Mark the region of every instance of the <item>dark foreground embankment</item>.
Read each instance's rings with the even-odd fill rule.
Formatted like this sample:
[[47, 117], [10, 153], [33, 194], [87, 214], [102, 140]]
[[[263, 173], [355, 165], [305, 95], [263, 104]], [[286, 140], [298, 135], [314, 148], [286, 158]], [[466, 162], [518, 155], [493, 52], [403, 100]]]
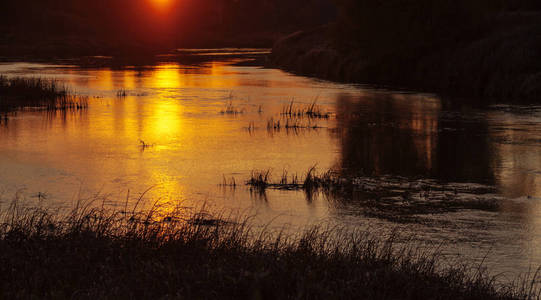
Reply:
[[[348, 43], [348, 37], [338, 36], [335, 24], [318, 28], [311, 31], [298, 32], [278, 41], [274, 46], [270, 61], [273, 66], [277, 66], [293, 72], [337, 81], [361, 83], [443, 93], [444, 94], [479, 99], [475, 101], [534, 102], [541, 100], [541, 60], [538, 55], [541, 51], [541, 12], [513, 12], [497, 16], [471, 30], [476, 33], [470, 36], [432, 41], [413, 36], [417, 40], [404, 42], [376, 41], [365, 40]], [[351, 40], [355, 40], [357, 36], [350, 36]], [[372, 29], [377, 32], [377, 26]]]
[[41, 210], [19, 209], [14, 203], [9, 210], [2, 211], [0, 231], [0, 298], [81, 298], [85, 299], [112, 298], [251, 299], [504, 299], [538, 296], [527, 280], [516, 286], [499, 287], [475, 265], [470, 276], [467, 267], [444, 268], [436, 272], [437, 259], [436, 250], [422, 253], [393, 245], [392, 238], [382, 242], [368, 233], [341, 233], [336, 231], [310, 230], [298, 238], [258, 233], [243, 222], [220, 221], [202, 213], [183, 218], [176, 214], [159, 217], [149, 214], [113, 213], [100, 210], [79, 210], [64, 216]]

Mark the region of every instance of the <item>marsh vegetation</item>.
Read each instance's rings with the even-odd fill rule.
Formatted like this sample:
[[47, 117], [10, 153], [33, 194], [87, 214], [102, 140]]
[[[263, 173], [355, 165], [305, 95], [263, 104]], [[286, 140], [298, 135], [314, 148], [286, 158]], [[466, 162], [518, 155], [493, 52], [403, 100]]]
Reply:
[[331, 113], [325, 110], [321, 106], [317, 104], [317, 97], [312, 103], [308, 104], [296, 104], [293, 99], [289, 104], [282, 107], [282, 111], [281, 115], [291, 118], [301, 118], [305, 117], [315, 119], [330, 119]]
[[[308, 79], [269, 69], [241, 67], [225, 62], [217, 62], [196, 67], [173, 64], [140, 68], [84, 68], [73, 66], [7, 65], [8, 74], [44, 74], [60, 76], [75, 89], [101, 97], [90, 103], [90, 109], [74, 114], [63, 111], [40, 112], [28, 109], [9, 118], [9, 126], [0, 126], [2, 179], [4, 196], [24, 185], [27, 210], [19, 202], [16, 217], [4, 220], [5, 270], [6, 293], [55, 297], [124, 297], [257, 298], [257, 294], [278, 298], [421, 297], [439, 297], [475, 298], [536, 296], [531, 281], [516, 279], [531, 266], [535, 269], [540, 261], [535, 242], [539, 239], [530, 221], [537, 219], [537, 172], [521, 173], [523, 164], [537, 171], [539, 158], [532, 149], [539, 146], [539, 131], [535, 130], [541, 111], [526, 107], [503, 107], [484, 109], [445, 106], [445, 101], [435, 96], [371, 91], [355, 86]], [[391, 243], [396, 247], [390, 263], [351, 257], [347, 245], [386, 244], [386, 237], [375, 239], [380, 229], [387, 232], [394, 228], [406, 237], [420, 235], [410, 246], [433, 258], [437, 273], [409, 271], [399, 261], [417, 257], [402, 251], [402, 239]], [[107, 211], [98, 204], [74, 217], [48, 209], [69, 206], [75, 194], [90, 197], [103, 190]], [[146, 194], [160, 208], [150, 213], [146, 204], [134, 210], [121, 193], [127, 188], [135, 196], [144, 185], [156, 187]], [[448, 258], [459, 253], [472, 264], [455, 270], [464, 283], [446, 278]], [[475, 283], [479, 264], [488, 270], [481, 277], [495, 282], [483, 293]], [[321, 229], [301, 243], [305, 228], [320, 222], [343, 229]], [[271, 248], [285, 223], [292, 234], [281, 234], [291, 242]], [[224, 216], [222, 208], [247, 212], [249, 219]], [[298, 250], [304, 247], [317, 248], [317, 239], [325, 240], [329, 251]], [[373, 231], [352, 242], [347, 234], [361, 229]], [[193, 208], [208, 200], [213, 208], [197, 213]], [[250, 232], [240, 245], [233, 236], [242, 235], [242, 225]], [[17, 230], [8, 229], [10, 219], [21, 220]], [[270, 222], [272, 230], [262, 235], [260, 229]], [[125, 90], [127, 98], [117, 99], [116, 92]], [[437, 290], [427, 290], [421, 277]], [[442, 255], [432, 255], [440, 243]], [[0, 204], [4, 209], [10, 200], [2, 198]], [[508, 164], [510, 155], [520, 165]], [[33, 212], [53, 221], [41, 221]], [[181, 201], [182, 207], [169, 209]]]
[[421, 221], [420, 215], [441, 214], [463, 210], [497, 211], [499, 207], [504, 200], [493, 187], [479, 184], [447, 183], [426, 179], [414, 179], [397, 176], [353, 176], [344, 174], [338, 170], [329, 170], [319, 173], [315, 165], [302, 174], [291, 173], [284, 169], [278, 180], [273, 180], [272, 170], [253, 170], [249, 179], [245, 181], [246, 185], [258, 193], [263, 194], [269, 189], [292, 191], [304, 191], [308, 199], [312, 199], [315, 195], [320, 194], [331, 202], [357, 203], [362, 209], [362, 214], [369, 217], [374, 217], [400, 223]]
[[8, 77], [0, 75], [0, 112], [7, 112], [27, 108], [52, 111], [59, 110], [79, 110], [88, 108], [88, 97], [79, 96], [72, 92], [64, 85], [58, 81], [53, 79], [14, 77]]
[[[220, 109], [220, 114], [225, 115], [235, 115], [244, 114], [246, 111], [246, 109], [240, 107], [235, 105], [232, 100], [228, 100], [230, 101], [226, 102], [225, 106], [221, 111]], [[232, 95], [230, 95], [229, 98], [232, 98]]]
[[[541, 132], [535, 130], [541, 122], [541, 108], [521, 115], [494, 108], [472, 111], [472, 105], [449, 107], [463, 99], [369, 91], [361, 87], [307, 79], [262, 67], [266, 64], [329, 79], [467, 96], [466, 103], [484, 103], [494, 101], [538, 101], [541, 94], [541, 6], [539, 0], [309, 0], [194, 0], [172, 1], [124, 0], [20, 0], [0, 2], [0, 55], [2, 60], [60, 62], [62, 66], [5, 63], [0, 66], [8, 76], [0, 76], [0, 195], [22, 186], [30, 195], [24, 204], [17, 199], [10, 203], [0, 197], [0, 298], [355, 299], [525, 299], [541, 297], [540, 270], [523, 275], [527, 263], [540, 265], [539, 202]], [[78, 89], [101, 98], [89, 109], [88, 97], [78, 95], [60, 81], [27, 76], [57, 74]], [[233, 215], [219, 209], [195, 211], [194, 207], [209, 199], [217, 206], [256, 212], [257, 216]], [[66, 209], [77, 195], [101, 193], [112, 195], [101, 203], [77, 203], [74, 209]], [[115, 187], [136, 189], [148, 185], [159, 188], [144, 191], [133, 206], [129, 190], [126, 198], [113, 196]], [[485, 255], [479, 260], [450, 259], [445, 241], [458, 253]], [[296, 227], [290, 230], [266, 222], [280, 218]], [[313, 220], [318, 224], [328, 220], [331, 227], [305, 227]], [[224, 173], [218, 192], [212, 177]], [[223, 49], [190, 50], [185, 47], [227, 47]], [[147, 192], [154, 204], [142, 207]], [[284, 169], [275, 178], [271, 168]], [[268, 60], [268, 49], [253, 49], [275, 46]], [[320, 173], [313, 162], [325, 167]], [[252, 49], [231, 49], [244, 45]]]
[[397, 243], [398, 233], [388, 232], [387, 238], [377, 237], [372, 233], [359, 231], [350, 232], [337, 229], [311, 228], [295, 236], [282, 232], [250, 227], [246, 218], [225, 219], [202, 212], [191, 214], [178, 210], [163, 216], [151, 211], [141, 212], [113, 211], [81, 205], [66, 214], [37, 208], [21, 208], [15, 202], [0, 212], [0, 278], [2, 283], [1, 296], [8, 298], [120, 298], [278, 299], [298, 298], [303, 299], [386, 299], [390, 298], [411, 299], [514, 299], [539, 297], [539, 290], [529, 274], [511, 284], [501, 285], [498, 277], [489, 277], [482, 266], [462, 263], [449, 265], [440, 262], [439, 248], [435, 246], [430, 250], [422, 250], [406, 243]]

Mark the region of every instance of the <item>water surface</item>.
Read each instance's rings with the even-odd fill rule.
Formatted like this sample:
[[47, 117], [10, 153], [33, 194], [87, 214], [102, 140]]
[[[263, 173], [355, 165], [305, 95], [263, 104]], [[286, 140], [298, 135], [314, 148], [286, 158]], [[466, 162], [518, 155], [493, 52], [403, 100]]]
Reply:
[[[123, 207], [126, 199], [132, 204], [146, 191], [141, 207], [157, 205], [162, 212], [180, 206], [190, 209], [205, 204], [210, 211], [234, 210], [254, 215], [256, 224], [290, 225], [296, 228], [308, 224], [336, 224], [352, 228], [397, 229], [405, 235], [411, 235], [422, 244], [445, 244], [444, 252], [450, 255], [458, 253], [475, 260], [481, 260], [487, 255], [486, 264], [495, 272], [505, 272], [511, 277], [541, 264], [540, 199], [541, 107], [500, 105], [478, 108], [455, 104], [434, 95], [376, 90], [361, 86], [333, 83], [292, 75], [279, 70], [239, 65], [242, 59], [228, 57], [232, 49], [212, 53], [213, 60], [185, 64], [165, 59], [143, 66], [85, 67], [64, 64], [8, 63], [0, 64], [0, 72], [9, 76], [39, 76], [58, 79], [80, 94], [91, 97], [88, 110], [50, 113], [27, 111], [10, 114], [7, 122], [0, 125], [0, 185], [4, 205], [17, 196], [28, 205], [45, 205], [53, 207], [69, 207], [81, 199], [99, 198], [108, 206]], [[322, 171], [333, 168], [351, 176], [402, 178], [406, 181], [431, 180], [440, 184], [481, 186], [493, 189], [488, 196], [498, 198], [497, 209], [463, 209], [444, 212], [419, 214], [414, 222], [402, 222], [368, 213], [362, 196], [333, 198], [319, 193], [308, 198], [304, 192], [270, 190], [263, 194], [255, 193], [243, 184], [254, 170], [270, 170], [277, 181], [284, 171], [301, 176], [313, 166]], [[288, 120], [281, 112], [293, 101], [295, 107], [301, 108], [315, 102], [322, 111], [331, 114], [326, 118]], [[266, 125], [271, 121], [292, 122], [304, 128], [269, 130]], [[237, 188], [219, 186], [225, 178], [228, 183], [235, 179]], [[127, 97], [117, 97], [118, 90], [126, 90]]]

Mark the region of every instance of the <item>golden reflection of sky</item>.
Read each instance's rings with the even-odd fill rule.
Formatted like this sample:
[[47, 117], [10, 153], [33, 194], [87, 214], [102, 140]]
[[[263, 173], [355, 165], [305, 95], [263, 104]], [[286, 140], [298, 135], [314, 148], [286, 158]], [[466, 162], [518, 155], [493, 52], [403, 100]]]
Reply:
[[124, 73], [123, 71], [123, 76], [122, 87], [125, 89], [135, 89], [137, 86], [136, 82], [137, 82], [134, 71], [125, 71]]
[[146, 133], [145, 135], [158, 137], [161, 139], [174, 136], [177, 136], [182, 129], [182, 115], [181, 106], [177, 103], [170, 101], [157, 101], [153, 106], [152, 117], [152, 121], [145, 128]]
[[[222, 63], [207, 64], [205, 69], [186, 68], [177, 64], [165, 64], [141, 73], [132, 69], [120, 70], [99, 70], [93, 73], [94, 80], [86, 83], [88, 88], [96, 90], [108, 90], [113, 98], [104, 100], [110, 104], [106, 107], [100, 106], [101, 111], [100, 117], [94, 117], [85, 136], [87, 140], [101, 141], [105, 144], [122, 144], [131, 155], [140, 156], [144, 160], [130, 159], [120, 161], [104, 160], [100, 167], [100, 172], [115, 174], [120, 168], [127, 174], [138, 174], [142, 178], [135, 180], [143, 186], [156, 186], [147, 194], [150, 198], [159, 199], [161, 204], [184, 198], [184, 189], [178, 178], [185, 177], [186, 166], [174, 161], [180, 159], [199, 160], [200, 146], [204, 149], [211, 147], [224, 135], [232, 130], [230, 122], [217, 114], [202, 125], [194, 126], [193, 119], [190, 126], [186, 124], [186, 110], [182, 98], [183, 88], [196, 88], [200, 86], [207, 88], [222, 87], [224, 84], [220, 77], [224, 73]], [[129, 92], [141, 88], [152, 89], [148, 97], [140, 98], [132, 94], [122, 99], [114, 99], [115, 90], [125, 89]], [[153, 146], [138, 154], [139, 139]], [[219, 169], [216, 174], [221, 174]], [[112, 118], [108, 116], [110, 111]]]
[[114, 86], [113, 75], [113, 71], [106, 69], [97, 72], [96, 75], [97, 80], [90, 84], [91, 89], [92, 88], [108, 89], [112, 89], [116, 86]]
[[[303, 96], [306, 103], [318, 95], [304, 78], [274, 78], [283, 75], [277, 71], [259, 70], [252, 73], [232, 70], [223, 63], [208, 63], [198, 67], [171, 63], [147, 68], [65, 70], [67, 81], [75, 90], [87, 92], [92, 102], [84, 117], [75, 117], [64, 122], [59, 118], [51, 119], [49, 128], [41, 128], [38, 120], [26, 119], [19, 121], [34, 126], [34, 130], [21, 129], [13, 140], [19, 153], [33, 153], [37, 150], [46, 153], [47, 160], [36, 160], [37, 165], [62, 170], [70, 178], [82, 179], [84, 188], [125, 193], [130, 188], [131, 198], [136, 199], [146, 188], [154, 187], [144, 198], [150, 202], [160, 199], [160, 205], [169, 202], [188, 201], [191, 206], [207, 199], [225, 206], [241, 205], [213, 195], [224, 174], [242, 181], [252, 169], [275, 168], [277, 175], [283, 168], [300, 175], [316, 163], [322, 171], [335, 163], [335, 147], [325, 130], [301, 132], [297, 135], [283, 132], [270, 137], [265, 129], [267, 119], [280, 112], [283, 102], [292, 92]], [[231, 93], [236, 107], [248, 110], [243, 114], [232, 116], [219, 113], [229, 101]], [[304, 210], [303, 202], [291, 202], [289, 198], [280, 210]], [[70, 196], [77, 193], [78, 185], [71, 187], [72, 191], [66, 191], [66, 185], [59, 184], [57, 195], [64, 193]], [[260, 130], [251, 134], [244, 128], [253, 121]], [[117, 98], [115, 93], [120, 89], [127, 89], [128, 97]], [[154, 146], [141, 150], [139, 139]], [[263, 105], [264, 115], [256, 112], [259, 105]], [[52, 185], [43, 183], [52, 194]], [[12, 130], [17, 129], [17, 123], [13, 121]], [[263, 89], [274, 92], [270, 96]], [[237, 195], [241, 200], [247, 195]], [[45, 175], [43, 181], [50, 180]], [[23, 161], [33, 157], [29, 155]]]
[[[304, 97], [300, 102], [308, 103], [323, 89], [303, 78], [285, 75], [274, 70], [241, 71], [234, 73], [222, 63], [210, 63], [201, 68], [188, 67], [172, 63], [145, 69], [60, 70], [72, 75], [67, 81], [77, 90], [81, 89], [104, 97], [94, 101], [85, 113], [61, 115], [58, 111], [56, 118], [40, 119], [37, 113], [29, 118], [22, 114], [12, 119], [7, 127], [1, 127], [0, 164], [6, 170], [3, 174], [8, 183], [28, 186], [29, 191], [51, 193], [51, 199], [64, 195], [68, 201], [76, 196], [81, 185], [93, 191], [118, 191], [125, 196], [128, 188], [132, 199], [136, 201], [144, 190], [153, 187], [144, 199], [147, 207], [159, 199], [160, 211], [165, 213], [176, 204], [195, 207], [206, 200], [223, 205], [254, 205], [269, 206], [268, 215], [270, 219], [281, 213], [292, 218], [287, 222], [295, 222], [310, 214], [314, 203], [307, 205], [300, 195], [271, 191], [268, 202], [247, 198], [240, 187], [235, 193], [238, 201], [213, 194], [223, 175], [236, 178], [239, 184], [253, 170], [272, 168], [276, 179], [284, 168], [301, 176], [310, 166], [317, 165], [319, 171], [325, 170], [336, 162], [340, 149], [327, 130], [305, 131], [298, 134], [275, 133], [271, 138], [265, 130], [267, 119], [280, 113], [283, 104], [293, 97]], [[511, 191], [511, 196], [522, 195], [541, 196], [541, 181], [538, 171], [541, 167], [541, 152], [530, 145], [491, 143], [496, 175], [502, 189]], [[437, 158], [439, 115], [442, 108], [439, 101], [408, 96], [397, 96], [389, 111], [402, 113], [398, 126], [414, 133], [415, 158], [430, 169]], [[493, 139], [498, 140], [504, 137], [516, 141], [541, 140], [540, 136], [532, 136], [532, 126], [512, 117], [506, 116], [488, 127], [502, 126], [508, 129], [490, 132]], [[248, 109], [247, 113], [233, 116], [219, 114], [230, 90], [250, 96], [250, 102], [235, 101], [235, 105]], [[321, 101], [328, 108], [342, 91], [343, 87]], [[130, 96], [121, 99], [115, 98], [116, 90], [122, 88], [129, 90]], [[364, 107], [384, 108], [376, 102], [365, 100]], [[253, 121], [258, 129], [250, 133], [244, 128]], [[140, 148], [139, 139], [155, 146], [145, 149]], [[263, 105], [263, 115], [256, 113], [257, 105]], [[541, 215], [541, 206], [535, 206], [535, 216]], [[334, 128], [336, 124], [323, 122], [319, 125]], [[321, 215], [326, 213], [326, 203], [321, 203]], [[539, 218], [534, 220], [536, 229], [540, 228]], [[375, 155], [374, 161], [385, 157]], [[246, 81], [258, 83], [251, 86]], [[488, 119], [496, 121], [496, 115]], [[538, 201], [527, 198], [528, 202]]]
[[177, 88], [182, 86], [184, 81], [181, 75], [178, 65], [173, 64], [164, 65], [160, 66], [154, 71], [150, 80], [153, 87], [158, 88]]
[[144, 77], [144, 86], [148, 86], [159, 89], [176, 89], [186, 87], [222, 88], [231, 88], [238, 85], [239, 82], [234, 78], [228, 77], [224, 69], [225, 63], [218, 62], [206, 63], [200, 68], [187, 67], [177, 64], [166, 64], [158, 66], [151, 72], [149, 77]]
[[[175, 63], [168, 63], [142, 69], [130, 68], [115, 70], [107, 68], [89, 71], [85, 70], [66, 70], [66, 82], [71, 86], [77, 86], [79, 91], [85, 91], [101, 96], [114, 96], [118, 90], [123, 89], [127, 90], [129, 94], [138, 89], [151, 89], [161, 97], [172, 97], [174, 92], [178, 92], [182, 89], [189, 88], [222, 89], [232, 90], [244, 86], [249, 86], [254, 84], [254, 78], [239, 76], [239, 74], [233, 74], [225, 67], [229, 64], [225, 62], [211, 62], [196, 66], [188, 66]], [[258, 84], [265, 84], [270, 87], [274, 84], [272, 81], [258, 81]], [[279, 84], [290, 84], [294, 87], [298, 86], [298, 83], [287, 81]], [[313, 91], [309, 95], [313, 97]], [[101, 92], [96, 94], [97, 90]]]

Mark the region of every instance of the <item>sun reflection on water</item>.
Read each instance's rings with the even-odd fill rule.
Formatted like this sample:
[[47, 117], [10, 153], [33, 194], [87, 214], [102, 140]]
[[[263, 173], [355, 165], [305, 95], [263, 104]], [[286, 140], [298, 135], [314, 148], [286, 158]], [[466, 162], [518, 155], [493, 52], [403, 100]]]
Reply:
[[180, 69], [178, 65], [174, 64], [167, 64], [165, 65], [161, 65], [156, 68], [152, 74], [152, 76], [149, 81], [152, 87], [159, 88], [178, 88], [184, 86], [186, 82], [183, 82], [183, 78], [180, 73]]
[[179, 136], [180, 132], [183, 131], [182, 108], [180, 105], [171, 101], [159, 101], [153, 105], [150, 120], [145, 128], [143, 136], [151, 136], [159, 140], [167, 140], [173, 137]]
[[[12, 116], [6, 125], [0, 125], [0, 181], [14, 192], [21, 187], [32, 193], [45, 192], [51, 195], [50, 205], [64, 205], [79, 195], [82, 186], [87, 194], [99, 192], [111, 193], [110, 203], [124, 203], [128, 189], [132, 206], [146, 189], [150, 189], [138, 208], [150, 208], [155, 204], [164, 216], [179, 207], [194, 209], [209, 201], [213, 206], [237, 209], [253, 209], [263, 225], [279, 216], [287, 223], [302, 224], [314, 220], [349, 220], [355, 226], [367, 220], [357, 212], [363, 205], [350, 200], [345, 207], [322, 196], [307, 199], [302, 192], [269, 191], [260, 195], [250, 194], [243, 184], [252, 170], [271, 169], [276, 182], [284, 170], [300, 176], [316, 163], [320, 172], [332, 167], [352, 170], [367, 175], [389, 175], [410, 176], [448, 181], [478, 182], [496, 185], [502, 194], [511, 198], [522, 196], [516, 201], [503, 203], [498, 212], [515, 213], [513, 222], [529, 219], [535, 228], [539, 227], [541, 206], [533, 204], [541, 194], [540, 132], [533, 130], [541, 115], [521, 117], [503, 111], [482, 115], [467, 109], [455, 111], [448, 108], [436, 97], [409, 94], [372, 92], [353, 86], [317, 81], [291, 75], [276, 70], [234, 67], [225, 62], [211, 62], [195, 66], [172, 63], [150, 66], [92, 69], [63, 68], [56, 71], [76, 90], [87, 94], [92, 100], [88, 110], [80, 113], [58, 112], [53, 113], [27, 112]], [[293, 98], [298, 106], [309, 105], [316, 97], [319, 105], [333, 113], [329, 120], [311, 120], [322, 127], [315, 130], [267, 131], [267, 122], [271, 117], [285, 122], [282, 110]], [[218, 187], [224, 177], [237, 179], [238, 187], [225, 189]], [[541, 238], [537, 238], [530, 250], [541, 262]], [[230, 103], [243, 112], [237, 114], [219, 113]], [[515, 210], [524, 202], [530, 203], [526, 212]], [[116, 97], [119, 89], [127, 90], [127, 97]], [[539, 231], [527, 231], [541, 237]]]

